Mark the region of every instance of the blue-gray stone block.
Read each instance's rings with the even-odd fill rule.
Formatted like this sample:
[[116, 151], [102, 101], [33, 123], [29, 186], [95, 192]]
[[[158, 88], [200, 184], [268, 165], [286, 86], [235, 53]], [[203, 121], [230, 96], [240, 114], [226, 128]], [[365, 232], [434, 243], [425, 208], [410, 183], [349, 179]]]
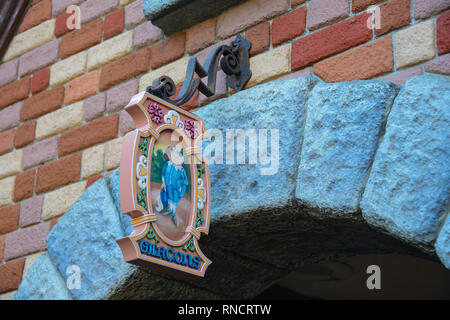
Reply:
[[436, 241], [435, 246], [436, 253], [441, 261], [445, 266], [448, 269], [450, 269], [450, 218], [447, 216], [446, 220], [440, 232]]
[[385, 135], [378, 149], [361, 203], [363, 216], [369, 224], [384, 228], [402, 239], [419, 244], [431, 245], [437, 236], [437, 232], [448, 210], [449, 189], [450, 183], [449, 149], [450, 133], [450, 77], [429, 74], [415, 77], [406, 82], [395, 101], [387, 122]]
[[[289, 80], [271, 82], [239, 92], [230, 97], [218, 100], [198, 110], [196, 114], [203, 118], [209, 134], [222, 133], [222, 141], [212, 139], [203, 143], [204, 156], [208, 157], [210, 144], [223, 145], [223, 163], [215, 164], [210, 161], [211, 203], [211, 213], [212, 219], [226, 215], [252, 211], [260, 209], [269, 209], [280, 208], [289, 204], [294, 194], [296, 174], [300, 158], [300, 148], [303, 135], [302, 129], [307, 99], [309, 92], [316, 82], [312, 77], [301, 77]], [[236, 142], [234, 154], [230, 148], [231, 143], [225, 143], [227, 129], [255, 129], [258, 137], [258, 143], [264, 140], [260, 129], [267, 130], [268, 155], [276, 155], [276, 147], [272, 151], [271, 144], [272, 138], [278, 148], [278, 157], [268, 163], [261, 162], [260, 153], [255, 161], [250, 161], [249, 142], [242, 148], [238, 147]], [[245, 151], [246, 148], [245, 164], [238, 164], [237, 151]], [[228, 159], [234, 159], [233, 164], [226, 164], [227, 152], [234, 157]], [[265, 149], [257, 147], [258, 153]], [[276, 141], [276, 132], [278, 132], [278, 141]]]
[[379, 138], [387, 113], [390, 109], [394, 99], [398, 92], [398, 87], [392, 83], [377, 81], [356, 81], [330, 84], [326, 83], [321, 83], [315, 86], [310, 95], [304, 131], [304, 138], [301, 154], [295, 195], [298, 200], [309, 207], [316, 208], [335, 214], [355, 213], [359, 208], [360, 199], [377, 146]]
[[114, 240], [124, 236], [119, 215], [105, 179], [100, 179], [86, 190], [80, 198], [58, 222], [47, 237], [47, 247], [49, 255], [66, 282], [67, 278], [66, 271], [68, 266], [75, 265], [79, 267], [81, 272], [81, 288], [71, 290], [71, 295], [76, 299], [104, 299], [123, 281], [132, 273], [135, 267], [124, 262], [121, 250]]
[[125, 235], [129, 235], [132, 231], [131, 221], [131, 217], [127, 215], [121, 214], [120, 199], [120, 168], [117, 168], [108, 178], [108, 185], [110, 189], [113, 200], [118, 212], [119, 212], [119, 216], [121, 221], [121, 225]]
[[26, 275], [23, 279], [16, 293], [13, 298], [13, 300], [71, 300], [72, 298], [67, 288], [66, 284], [61, 275], [55, 267], [46, 252], [38, 257], [28, 271]]

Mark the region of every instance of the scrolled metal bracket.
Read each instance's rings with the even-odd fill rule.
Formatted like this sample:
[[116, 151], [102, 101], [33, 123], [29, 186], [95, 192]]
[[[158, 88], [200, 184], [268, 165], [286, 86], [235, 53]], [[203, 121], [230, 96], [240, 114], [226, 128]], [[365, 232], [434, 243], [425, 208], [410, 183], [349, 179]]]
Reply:
[[[251, 71], [249, 67], [249, 50], [251, 45], [250, 41], [238, 34], [235, 40], [228, 45], [221, 45], [209, 54], [203, 67], [198, 61], [196, 57], [191, 58], [188, 63], [185, 80], [180, 92], [176, 98], [172, 99], [170, 97], [176, 94], [176, 86], [174, 82], [170, 77], [165, 75], [158, 78], [153, 81], [152, 85], [147, 87], [146, 91], [168, 102], [178, 106], [185, 104], [190, 100], [197, 90], [209, 98], [215, 94], [216, 86], [216, 79], [219, 63], [222, 69], [227, 76], [227, 85], [237, 91], [242, 90], [251, 77]], [[207, 85], [201, 79], [208, 76]]]

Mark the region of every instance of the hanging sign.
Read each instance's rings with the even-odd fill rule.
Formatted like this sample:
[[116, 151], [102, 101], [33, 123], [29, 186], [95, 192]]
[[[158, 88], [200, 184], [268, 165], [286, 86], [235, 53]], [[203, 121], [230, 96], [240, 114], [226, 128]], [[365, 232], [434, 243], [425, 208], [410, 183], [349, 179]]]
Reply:
[[129, 236], [117, 240], [126, 262], [164, 272], [189, 278], [204, 277], [205, 272], [211, 262], [199, 248], [198, 241], [202, 234], [208, 234], [210, 219], [210, 185], [207, 161], [201, 157], [200, 141], [207, 136], [203, 120], [195, 115], [146, 92], [142, 92], [134, 96], [125, 109], [134, 119], [137, 129], [125, 135], [123, 144], [120, 173], [120, 200], [122, 214], [130, 215], [133, 230]]

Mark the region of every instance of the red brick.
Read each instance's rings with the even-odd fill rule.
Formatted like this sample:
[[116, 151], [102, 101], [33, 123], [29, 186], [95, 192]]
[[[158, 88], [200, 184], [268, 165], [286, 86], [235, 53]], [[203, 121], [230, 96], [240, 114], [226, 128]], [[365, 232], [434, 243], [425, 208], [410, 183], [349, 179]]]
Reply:
[[286, 14], [281, 16], [274, 19], [272, 23], [272, 43], [274, 46], [280, 44], [293, 38], [301, 35], [305, 32], [306, 24], [307, 7], [302, 7]]
[[28, 76], [19, 80], [8, 84], [0, 88], [0, 110], [7, 106], [11, 105], [15, 102], [25, 99], [29, 95], [30, 89], [30, 77]]
[[4, 253], [5, 241], [6, 237], [4, 236], [0, 236], [0, 263], [3, 259]]
[[375, 34], [378, 36], [385, 34], [391, 31], [402, 27], [410, 24], [411, 20], [411, 11], [410, 0], [393, 0], [380, 6], [381, 28], [379, 29], [375, 28]]
[[39, 71], [35, 72], [32, 79], [31, 90], [32, 94], [38, 93], [39, 92], [48, 88], [49, 84], [50, 72], [50, 68], [46, 68]]
[[52, 0], [44, 0], [33, 6], [28, 10], [20, 26], [19, 25], [18, 33], [23, 32], [47, 20], [51, 19], [52, 15]]
[[152, 47], [152, 61], [151, 65], [152, 69], [160, 68], [159, 67], [177, 59], [184, 55], [185, 51], [186, 33], [183, 32], [173, 36], [163, 41], [156, 44]]
[[306, 0], [292, 0], [291, 2], [291, 6], [294, 7], [302, 4], [306, 2]]
[[444, 53], [450, 52], [450, 11], [448, 11], [437, 18], [437, 42], [438, 54], [441, 55], [446, 54]]
[[66, 88], [64, 103], [67, 105], [72, 103], [83, 99], [93, 95], [97, 92], [99, 84], [100, 70], [96, 70], [89, 73], [76, 78], [67, 83]]
[[81, 162], [81, 153], [80, 153], [43, 165], [38, 168], [36, 183], [36, 193], [40, 193], [45, 192], [70, 183], [75, 182], [80, 180]]
[[104, 40], [105, 40], [110, 38], [122, 32], [124, 27], [124, 8], [121, 8], [109, 14], [105, 17], [104, 28], [104, 36], [103, 34]]
[[15, 147], [18, 148], [24, 147], [34, 141], [35, 137], [36, 123], [36, 121], [32, 121], [26, 123], [18, 128], [17, 131], [15, 138]]
[[257, 54], [265, 51], [270, 48], [270, 22], [266, 22], [252, 28], [245, 33], [245, 37], [251, 42], [250, 56], [258, 55]]
[[19, 224], [20, 208], [20, 204], [15, 204], [17, 205], [12, 205], [5, 207], [0, 208], [0, 234], [3, 234], [11, 232], [15, 230], [17, 230]]
[[369, 6], [374, 5], [383, 1], [385, 0], [353, 0], [352, 3], [352, 11], [355, 12], [360, 12], [368, 8]]
[[150, 58], [151, 52], [150, 48], [146, 48], [134, 53], [126, 56], [116, 61], [110, 63], [102, 68], [100, 79], [100, 90], [102, 91], [116, 85], [129, 79], [137, 76], [148, 71], [150, 66]]
[[70, 31], [71, 31], [67, 26], [67, 19], [73, 14], [64, 12], [62, 13], [56, 17], [55, 24], [55, 36], [58, 37]]
[[61, 135], [59, 149], [59, 157], [88, 147], [104, 141], [116, 138], [118, 135], [118, 121], [119, 117], [118, 114], [114, 114], [92, 122], [81, 127], [76, 128]]
[[50, 90], [42, 92], [38, 94], [34, 95], [28, 99], [24, 101], [23, 106], [21, 110], [21, 120], [24, 121], [36, 118], [48, 113], [57, 109], [62, 105], [64, 97], [64, 87], [60, 86]]
[[102, 31], [103, 23], [100, 18], [85, 25], [79, 30], [75, 30], [63, 36], [61, 40], [60, 49], [60, 57], [63, 59], [69, 56], [82, 51], [101, 42], [102, 36]]
[[22, 276], [26, 258], [21, 258], [23, 259], [14, 260], [0, 266], [0, 293], [4, 293], [10, 291], [18, 289], [19, 285], [22, 280]]
[[17, 175], [15, 179], [14, 198], [14, 202], [18, 202], [24, 199], [29, 198], [33, 196], [33, 192], [35, 176], [35, 170], [34, 168]]
[[346, 52], [339, 55], [320, 62], [314, 65], [314, 73], [327, 82], [333, 82], [357, 80], [368, 79], [393, 71], [392, 37], [388, 36], [363, 46]]
[[13, 129], [6, 131], [0, 133], [0, 155], [7, 153], [11, 151], [12, 151], [14, 144], [15, 131], [16, 130]]
[[187, 40], [187, 51], [191, 54], [196, 52], [208, 46], [214, 42], [216, 37], [216, 19], [209, 19], [205, 21], [194, 26], [187, 30], [186, 34]]
[[102, 175], [98, 175], [98, 176], [93, 177], [89, 179], [88, 180], [86, 184], [85, 190], [86, 189], [88, 188], [92, 185], [97, 181], [102, 178], [104, 177]]
[[372, 38], [372, 30], [367, 27], [367, 21], [371, 14], [364, 13], [326, 28], [309, 35], [301, 38], [293, 42], [292, 47], [292, 70], [297, 70], [328, 57], [368, 41]]

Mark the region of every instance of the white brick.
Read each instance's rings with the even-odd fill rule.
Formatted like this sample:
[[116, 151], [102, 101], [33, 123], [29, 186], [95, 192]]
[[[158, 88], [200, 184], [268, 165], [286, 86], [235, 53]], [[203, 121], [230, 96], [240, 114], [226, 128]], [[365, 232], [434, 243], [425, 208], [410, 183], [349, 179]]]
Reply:
[[104, 166], [104, 162], [105, 146], [104, 144], [95, 146], [85, 150], [82, 155], [82, 165], [81, 174], [83, 179], [88, 178], [97, 174], [103, 171]]
[[12, 40], [3, 58], [2, 62], [8, 61], [45, 43], [50, 41], [54, 39], [55, 23], [55, 19], [51, 19], [53, 20], [48, 20], [26, 31], [15, 36]]
[[120, 166], [121, 156], [122, 150], [123, 138], [118, 138], [111, 141], [110, 141], [106, 144], [105, 155], [105, 164], [106, 170], [108, 170], [116, 168]]
[[36, 132], [36, 139], [41, 140], [48, 137], [65, 131], [71, 128], [81, 125], [83, 120], [83, 106], [85, 102], [81, 101], [68, 106], [58, 110], [50, 113], [38, 119], [37, 123]]
[[11, 152], [0, 157], [0, 179], [9, 176], [14, 175], [20, 172], [22, 169], [23, 149], [22, 149], [12, 152]]
[[92, 70], [119, 58], [131, 52], [133, 48], [133, 31], [129, 31], [106, 41], [88, 50], [88, 57], [87, 66], [89, 71]]
[[63, 214], [75, 203], [82, 194], [85, 189], [86, 184], [85, 180], [56, 190], [45, 194], [44, 199], [42, 214], [42, 218], [45, 220], [50, 220]]
[[13, 197], [14, 187], [15, 181], [15, 177], [11, 177], [4, 179], [0, 180], [0, 207], [7, 205], [12, 203]]
[[188, 62], [190, 58], [188, 56], [161, 67], [142, 76], [139, 83], [139, 92], [145, 91], [146, 87], [152, 84], [153, 81], [163, 75], [167, 75], [167, 76], [171, 77], [177, 86], [183, 83], [186, 74], [186, 70]]
[[399, 69], [414, 65], [434, 58], [436, 53], [435, 44], [435, 24], [434, 20], [428, 20], [403, 30], [398, 31], [394, 36], [395, 49], [396, 63], [396, 67]]
[[84, 51], [79, 53], [68, 58], [58, 62], [51, 67], [50, 72], [50, 85], [54, 86], [68, 81], [86, 72], [87, 51]]

